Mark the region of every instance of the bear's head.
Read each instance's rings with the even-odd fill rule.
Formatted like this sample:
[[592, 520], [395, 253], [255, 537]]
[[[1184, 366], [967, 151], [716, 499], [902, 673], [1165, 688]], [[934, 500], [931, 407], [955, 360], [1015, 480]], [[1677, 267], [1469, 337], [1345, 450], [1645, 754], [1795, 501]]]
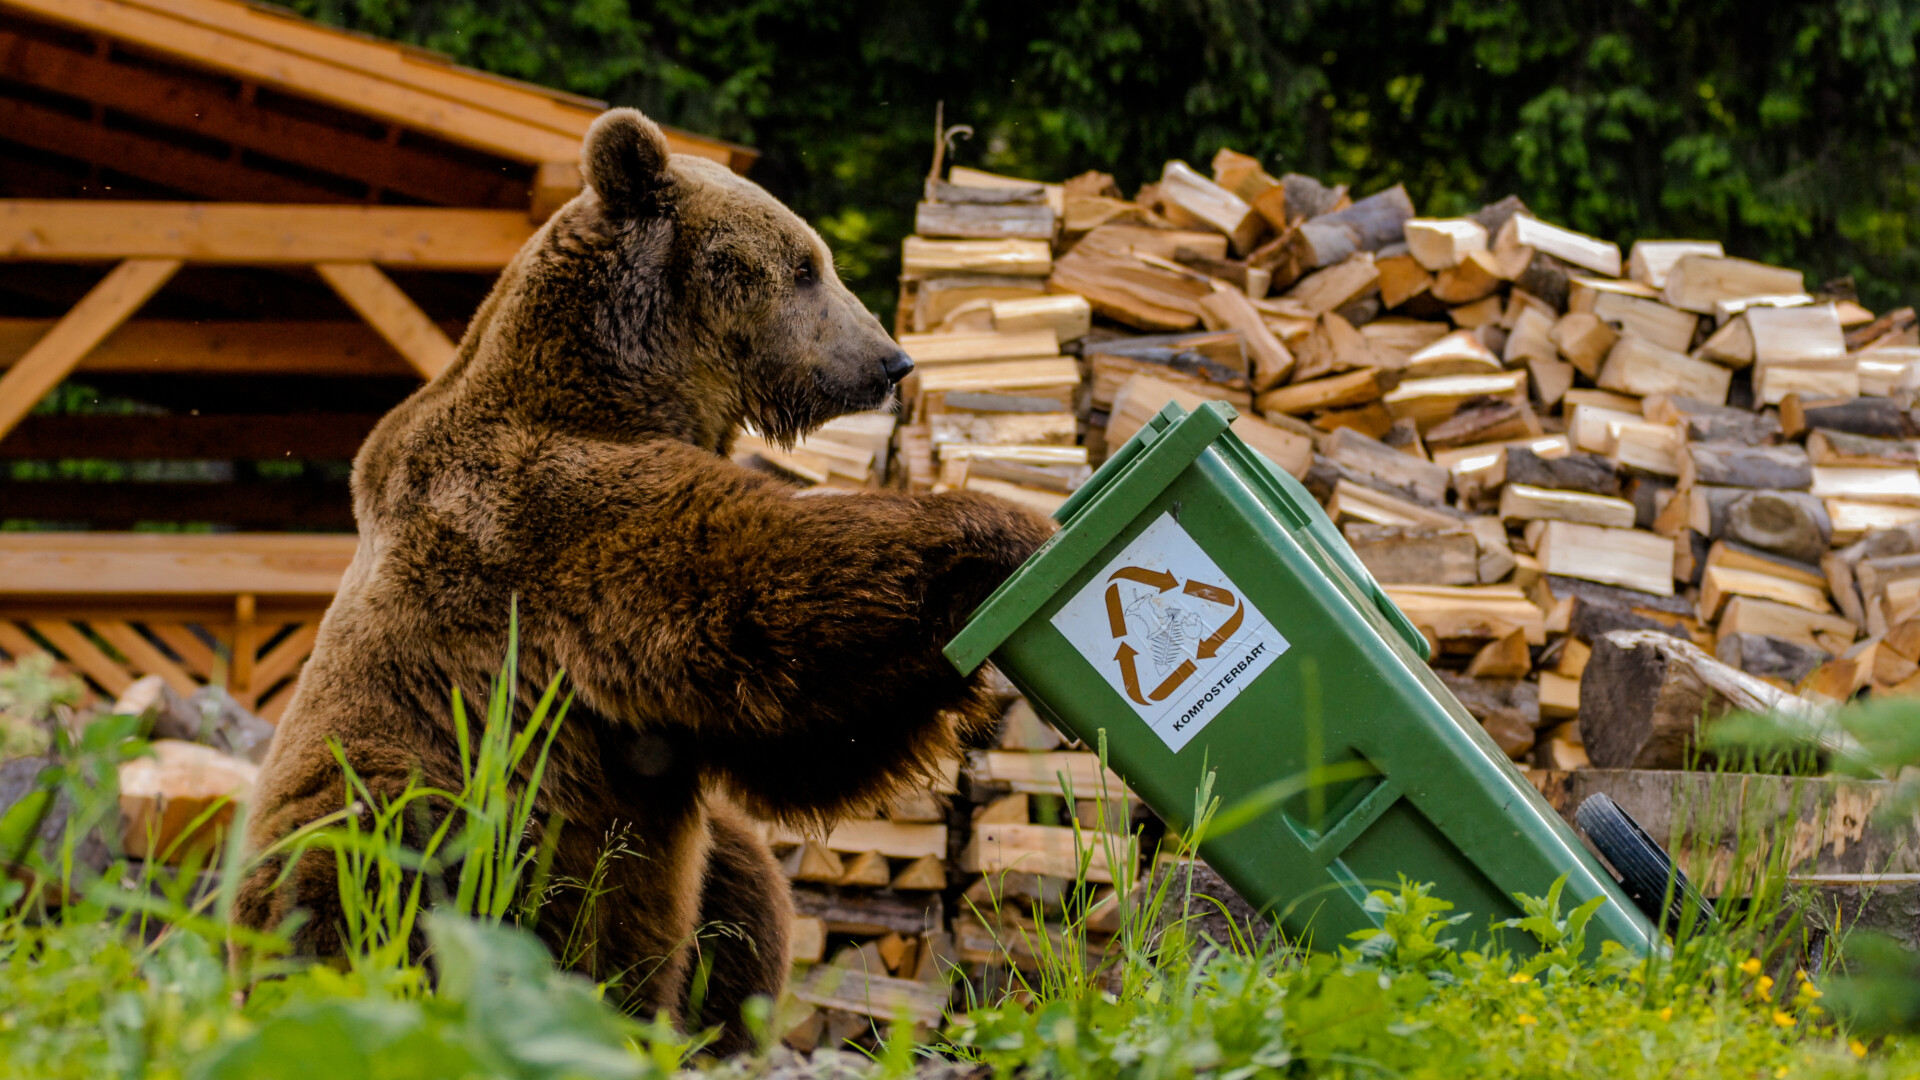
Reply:
[[774, 440], [787, 443], [839, 414], [882, 407], [913, 364], [875, 318], [839, 280], [828, 248], [812, 227], [763, 189], [712, 161], [671, 153], [657, 125], [633, 109], [613, 109], [594, 121], [583, 147], [584, 191], [560, 210], [507, 270], [478, 322], [479, 336], [511, 335], [496, 348], [478, 347], [476, 365], [494, 368], [501, 384], [517, 379], [518, 402], [554, 425], [614, 438], [666, 434], [724, 452], [737, 425], [747, 421]]

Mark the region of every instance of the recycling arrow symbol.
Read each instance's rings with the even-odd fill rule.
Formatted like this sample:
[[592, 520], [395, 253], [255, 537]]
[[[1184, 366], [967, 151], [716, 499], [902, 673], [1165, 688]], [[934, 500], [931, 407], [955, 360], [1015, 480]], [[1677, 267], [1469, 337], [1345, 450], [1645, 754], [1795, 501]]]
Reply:
[[[1110, 574], [1104, 599], [1112, 638], [1121, 641], [1114, 659], [1120, 664], [1125, 689], [1132, 700], [1143, 706], [1164, 700], [1198, 670], [1194, 659], [1212, 659], [1244, 622], [1244, 605], [1229, 590], [1189, 579], [1183, 583], [1172, 573], [1128, 566]], [[1143, 696], [1136, 665], [1137, 651], [1125, 639], [1128, 634], [1118, 580], [1127, 580], [1150, 586], [1164, 594], [1179, 585], [1183, 594], [1233, 609], [1232, 614], [1209, 636], [1198, 645], [1195, 658], [1184, 661], [1150, 692]]]

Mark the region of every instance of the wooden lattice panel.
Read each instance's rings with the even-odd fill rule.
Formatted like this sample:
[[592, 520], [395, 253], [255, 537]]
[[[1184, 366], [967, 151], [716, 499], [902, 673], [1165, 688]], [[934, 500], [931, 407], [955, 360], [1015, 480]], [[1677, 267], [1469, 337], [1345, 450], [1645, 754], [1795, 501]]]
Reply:
[[[11, 661], [35, 652], [48, 653], [66, 670], [80, 677], [97, 697], [110, 702], [141, 676], [158, 675], [184, 696], [209, 683], [225, 685], [237, 701], [274, 723], [290, 701], [301, 668], [312, 651], [319, 624], [317, 617], [288, 622], [269, 617], [255, 624], [170, 621], [90, 615], [79, 618], [0, 619], [0, 649]], [[236, 653], [236, 628], [241, 645]]]

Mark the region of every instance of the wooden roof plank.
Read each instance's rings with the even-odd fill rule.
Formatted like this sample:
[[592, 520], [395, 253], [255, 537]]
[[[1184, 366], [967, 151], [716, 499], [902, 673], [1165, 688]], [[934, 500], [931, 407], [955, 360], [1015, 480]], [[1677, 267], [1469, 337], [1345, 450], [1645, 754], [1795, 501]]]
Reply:
[[197, 197], [269, 199], [295, 203], [335, 203], [352, 201], [349, 196], [322, 186], [250, 168], [238, 162], [210, 157], [158, 139], [111, 129], [24, 101], [0, 98], [0, 136], [33, 148], [98, 165]]
[[135, 42], [189, 61], [356, 111], [436, 133], [441, 137], [528, 163], [577, 157], [580, 141], [578, 137], [348, 68], [117, 0], [6, 0], [6, 4], [44, 19]]
[[206, 535], [129, 533], [0, 533], [0, 593], [17, 597], [41, 595], [88, 595], [229, 596], [245, 593], [267, 596], [331, 597], [352, 558], [357, 541], [353, 535], [239, 534]]
[[175, 258], [195, 262], [271, 265], [364, 261], [427, 270], [496, 270], [508, 263], [536, 228], [523, 211], [371, 206], [322, 206], [291, 204], [122, 202], [95, 200], [0, 200], [0, 259], [78, 261], [130, 258]]
[[[577, 158], [581, 137], [598, 111], [588, 105], [559, 101], [553, 92], [535, 90], [435, 60], [424, 60], [417, 51], [226, 0], [4, 0], [0, 7], [12, 7], [42, 19], [90, 30], [248, 79], [437, 134], [442, 137], [530, 164]], [[741, 148], [677, 131], [667, 133], [671, 149], [733, 165]]]
[[526, 181], [450, 161], [441, 155], [403, 145], [395, 146], [326, 124], [242, 103], [214, 89], [138, 67], [0, 30], [0, 76], [37, 88], [72, 95], [137, 118], [217, 140], [299, 166], [346, 177], [428, 202], [461, 206], [520, 206], [526, 202]]

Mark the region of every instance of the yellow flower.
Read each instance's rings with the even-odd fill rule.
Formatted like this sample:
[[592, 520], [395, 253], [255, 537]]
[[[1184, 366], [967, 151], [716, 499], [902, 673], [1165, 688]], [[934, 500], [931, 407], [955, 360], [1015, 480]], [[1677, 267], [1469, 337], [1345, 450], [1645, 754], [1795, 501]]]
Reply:
[[1764, 999], [1770, 997], [1770, 993], [1775, 981], [1771, 976], [1761, 976], [1757, 981], [1754, 991], [1755, 996]]
[[1811, 977], [1806, 973], [1804, 969], [1796, 969], [1796, 977], [1798, 981], [1805, 983], [1811, 982]]
[[1671, 1021], [1673, 1010], [1670, 1005], [1661, 1009], [1658, 1015], [1662, 1021]]
[[1516, 1019], [1516, 1023], [1525, 1026], [1531, 1026], [1537, 1024], [1537, 1018], [1530, 1014], [1522, 1013]]
[[1774, 1073], [1775, 1080], [1784, 1080], [1789, 1074], [1789, 1069], [1785, 1066], [1778, 1066]]
[[1849, 1040], [1848, 1048], [1851, 1053], [1858, 1058], [1865, 1058], [1868, 1049], [1864, 1043], [1857, 1039]]
[[1534, 981], [1532, 975], [1523, 972], [1512, 975], [1508, 981], [1513, 984], [1524, 984]]
[[1796, 1018], [1790, 1014], [1782, 1011], [1776, 1011], [1772, 1014], [1772, 1018], [1775, 1024], [1782, 1027], [1794, 1027], [1797, 1023]]
[[1750, 957], [1739, 965], [1739, 970], [1750, 976], [1758, 975], [1761, 970], [1761, 961], [1756, 957]]

